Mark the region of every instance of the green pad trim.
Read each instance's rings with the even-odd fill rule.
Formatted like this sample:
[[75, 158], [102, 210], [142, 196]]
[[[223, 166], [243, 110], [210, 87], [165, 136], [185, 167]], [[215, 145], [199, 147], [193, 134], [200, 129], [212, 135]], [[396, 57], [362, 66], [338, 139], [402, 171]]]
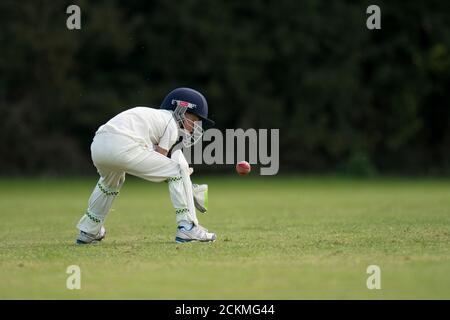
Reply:
[[100, 183], [101, 182], [98, 182], [98, 186], [99, 188], [104, 194], [109, 195], [107, 196], [113, 195], [115, 196], [119, 194], [119, 191], [113, 191]]
[[91, 219], [93, 222], [100, 223], [101, 223], [101, 220], [96, 217], [91, 213], [88, 211], [87, 210], [86, 214], [90, 220]]
[[176, 214], [180, 214], [184, 213], [189, 212], [189, 209], [187, 208], [179, 208], [181, 209], [176, 209], [175, 212]]

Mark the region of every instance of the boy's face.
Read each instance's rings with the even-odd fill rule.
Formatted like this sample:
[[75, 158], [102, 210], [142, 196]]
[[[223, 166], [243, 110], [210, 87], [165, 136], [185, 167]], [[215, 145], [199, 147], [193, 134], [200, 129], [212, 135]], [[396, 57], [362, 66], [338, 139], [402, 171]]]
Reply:
[[195, 121], [199, 121], [199, 119], [196, 115], [186, 112], [185, 114], [185, 118], [183, 121], [184, 128], [191, 134], [193, 133], [194, 127], [194, 123]]

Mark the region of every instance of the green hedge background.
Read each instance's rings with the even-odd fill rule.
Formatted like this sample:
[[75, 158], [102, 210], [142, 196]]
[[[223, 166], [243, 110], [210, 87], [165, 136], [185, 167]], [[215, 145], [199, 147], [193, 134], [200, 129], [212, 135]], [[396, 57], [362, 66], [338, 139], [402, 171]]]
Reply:
[[[168, 91], [177, 86], [190, 86], [202, 91], [209, 101], [211, 117], [216, 120], [218, 128], [280, 128], [280, 172], [347, 172], [367, 175], [377, 173], [450, 175], [450, 1], [329, 1], [297, 0], [157, 1], [25, 1], [1, 0], [0, 5], [0, 175], [50, 174], [76, 174], [94, 172], [89, 156], [89, 145], [98, 126], [120, 111], [138, 105], [157, 106]], [[82, 14], [82, 30], [72, 32], [66, 28], [66, 7], [71, 4], [79, 4]], [[366, 9], [371, 3], [381, 7], [381, 30], [368, 30]]]

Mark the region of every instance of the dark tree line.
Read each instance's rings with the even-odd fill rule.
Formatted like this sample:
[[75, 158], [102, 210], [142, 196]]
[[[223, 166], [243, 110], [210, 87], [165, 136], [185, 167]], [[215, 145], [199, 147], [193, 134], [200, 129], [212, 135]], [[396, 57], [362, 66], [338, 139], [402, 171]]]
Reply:
[[[381, 30], [370, 31], [366, 27], [368, 1], [307, 1], [285, 0], [214, 1], [198, 0], [174, 1], [161, 0], [145, 1], [24, 1], [2, 0], [0, 4], [0, 174], [91, 172], [89, 146], [96, 128], [110, 117], [126, 108], [138, 105], [157, 106], [168, 90], [178, 86], [194, 87], [205, 93], [218, 128], [280, 128], [281, 173], [289, 170], [308, 171], [346, 171], [355, 173], [450, 174], [450, 3], [446, 1], [377, 1], [382, 13]], [[66, 9], [69, 4], [78, 4], [82, 11], [82, 30], [72, 32], [66, 28]]]

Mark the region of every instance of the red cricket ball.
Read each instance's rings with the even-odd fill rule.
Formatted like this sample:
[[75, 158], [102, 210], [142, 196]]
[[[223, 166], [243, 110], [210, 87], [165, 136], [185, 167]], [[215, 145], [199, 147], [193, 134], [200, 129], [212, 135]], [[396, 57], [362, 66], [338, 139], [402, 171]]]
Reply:
[[249, 163], [245, 161], [242, 161], [236, 164], [236, 170], [239, 175], [246, 175], [251, 171], [251, 167]]

